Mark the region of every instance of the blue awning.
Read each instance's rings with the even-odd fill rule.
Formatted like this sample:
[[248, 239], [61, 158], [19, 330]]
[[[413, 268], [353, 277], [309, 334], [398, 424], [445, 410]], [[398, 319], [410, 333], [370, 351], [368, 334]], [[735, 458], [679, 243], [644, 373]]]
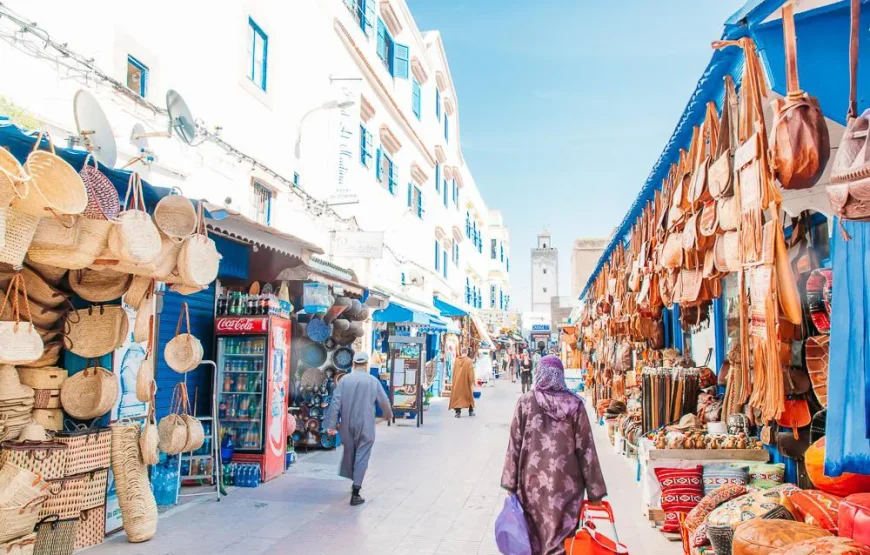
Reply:
[[430, 315], [429, 319], [430, 321], [429, 326], [430, 330], [438, 332], [447, 332], [447, 327], [446, 322], [437, 316]]
[[435, 296], [433, 299], [433, 304], [440, 312], [441, 316], [454, 317], [459, 317], [468, 316], [467, 312]]
[[392, 302], [384, 309], [375, 311], [372, 316], [373, 322], [393, 323], [410, 323], [422, 325], [430, 325], [430, 319], [432, 315], [428, 314], [408, 308], [396, 302]]

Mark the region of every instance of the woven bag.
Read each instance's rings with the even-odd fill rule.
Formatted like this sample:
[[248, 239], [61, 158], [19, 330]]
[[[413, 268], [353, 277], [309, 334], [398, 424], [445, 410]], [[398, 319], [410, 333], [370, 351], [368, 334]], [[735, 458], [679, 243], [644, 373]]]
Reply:
[[[22, 311], [27, 311], [34, 326], [44, 329], [50, 329], [56, 326], [66, 313], [67, 308], [52, 308], [43, 306], [31, 299], [28, 292], [27, 298], [23, 295], [23, 291], [19, 288], [18, 299], [19, 304], [22, 308]], [[13, 320], [13, 314], [9, 311], [4, 311], [0, 316], [0, 320], [9, 321]], [[5, 293], [0, 289], [0, 295]]]
[[71, 376], [65, 381], [61, 390], [61, 399], [65, 412], [76, 418], [85, 420], [97, 418], [107, 413], [118, 399], [120, 394], [120, 388], [117, 377], [107, 369], [93, 365]]
[[39, 512], [41, 507], [45, 500], [45, 496], [36, 498], [25, 504], [18, 506], [0, 508], [0, 542], [4, 542], [30, 534], [33, 532], [35, 526], [39, 519]]
[[12, 200], [12, 207], [37, 217], [47, 216], [47, 210], [59, 214], [81, 214], [87, 206], [87, 194], [84, 183], [78, 173], [65, 161], [56, 155], [54, 147], [49, 136], [45, 133], [50, 151], [38, 150], [44, 133], [40, 132], [33, 149], [24, 163], [24, 169], [31, 176], [30, 191], [25, 197]]
[[123, 515], [123, 525], [129, 541], [135, 543], [147, 541], [153, 537], [156, 532], [158, 515], [156, 503], [151, 488], [146, 465], [141, 460], [139, 445], [140, 425], [120, 422], [112, 424], [112, 467], [119, 504]]
[[47, 430], [54, 431], [59, 431], [63, 429], [64, 412], [60, 409], [33, 409], [31, 416], [34, 421], [42, 426]]
[[142, 300], [152, 292], [154, 286], [153, 279], [143, 276], [133, 276], [130, 286], [124, 295], [123, 299], [126, 304], [137, 310], [137, 322], [138, 320], [138, 314]]
[[186, 421], [182, 417], [184, 406], [184, 399], [186, 399], [186, 387], [184, 383], [180, 383], [176, 385], [173, 395], [170, 414], [161, 419], [158, 425], [159, 441], [159, 450], [167, 454], [172, 455], [183, 453], [188, 441], [188, 429]]
[[55, 441], [69, 445], [65, 470], [66, 475], [86, 473], [109, 467], [110, 463], [111, 431], [108, 427], [76, 425], [71, 428], [68, 422], [64, 431], [55, 434]]
[[19, 378], [21, 383], [37, 390], [59, 390], [63, 383], [67, 377], [68, 373], [65, 369], [54, 367], [49, 367], [45, 368], [17, 368]]
[[221, 256], [218, 252], [214, 241], [208, 237], [204, 219], [202, 201], [198, 206], [198, 220], [196, 233], [188, 238], [182, 246], [178, 256], [177, 269], [182, 283], [192, 286], [205, 287], [215, 280], [217, 276]]
[[52, 217], [41, 217], [38, 224], [29, 248], [70, 249], [76, 247], [78, 232], [77, 220], [75, 216], [69, 216], [65, 219], [58, 216]]
[[29, 471], [40, 476], [46, 480], [58, 479], [63, 477], [66, 464], [68, 446], [62, 443], [52, 441], [50, 442], [28, 442], [20, 443], [6, 442], [0, 443], [0, 465], [12, 465]]
[[29, 263], [67, 270], [76, 270], [86, 268], [92, 265], [100, 254], [106, 249], [110, 231], [115, 224], [107, 220], [97, 220], [85, 218], [76, 218], [76, 244], [70, 248], [43, 247], [36, 245], [31, 245], [27, 253]]
[[153, 291], [146, 294], [146, 296], [137, 307], [137, 312], [134, 324], [133, 337], [133, 341], [138, 342], [144, 342], [149, 341], [153, 333], [155, 301]]
[[97, 160], [89, 153], [86, 158], [80, 174], [87, 191], [87, 205], [82, 215], [86, 218], [96, 220], [115, 220], [120, 212], [120, 201], [117, 191], [111, 182], [99, 169]]
[[0, 507], [21, 506], [26, 504], [38, 497], [46, 495], [46, 491], [49, 485], [37, 474], [10, 464], [0, 466]]
[[81, 477], [83, 483], [82, 506], [83, 511], [99, 507], [105, 503], [108, 474], [108, 467], [103, 469], [95, 470], [82, 474]]
[[60, 358], [60, 354], [63, 348], [63, 343], [60, 341], [52, 341], [44, 344], [44, 350], [42, 355], [36, 360], [27, 364], [27, 368], [43, 368], [56, 366]]
[[47, 498], [40, 511], [39, 517], [44, 518], [50, 515], [57, 515], [61, 518], [70, 518], [77, 517], [82, 510], [83, 492], [85, 484], [81, 476], [69, 476], [64, 478], [49, 481], [49, 487], [47, 493]]
[[140, 449], [142, 460], [146, 465], [154, 465], [159, 463], [159, 450], [160, 436], [154, 413], [154, 407], [155, 401], [152, 395], [149, 405], [149, 409], [148, 416], [142, 430], [139, 440]]
[[[20, 272], [24, 279], [28, 293], [28, 298], [46, 307], [56, 308], [69, 299], [69, 295], [44, 278], [38, 273], [32, 269], [25, 266]], [[14, 271], [0, 271], [0, 288], [7, 289], [15, 273]]]
[[0, 552], [4, 555], [33, 555], [36, 541], [36, 533], [32, 533], [0, 544]]
[[185, 422], [187, 429], [187, 440], [182, 452], [192, 452], [197, 450], [204, 444], [204, 430], [201, 422], [192, 414], [190, 402], [186, 387], [185, 385], [182, 389], [182, 402], [181, 417]]
[[20, 198], [26, 196], [29, 192], [29, 183], [31, 179], [16, 158], [5, 148], [0, 148], [0, 206], [8, 207], [12, 200], [16, 197]]
[[197, 230], [198, 224], [198, 217], [197, 212], [190, 200], [179, 194], [171, 194], [162, 198], [156, 205], [153, 216], [155, 224], [163, 234], [178, 242], [185, 240]]
[[28, 302], [24, 303], [28, 322], [21, 322], [20, 314], [19, 287], [23, 292], [23, 299], [27, 300], [26, 284], [23, 277], [17, 273], [12, 279], [6, 293], [0, 314], [5, 314], [11, 296], [11, 321], [0, 322], [0, 364], [26, 365], [39, 359], [43, 354], [44, 344], [39, 334], [32, 324], [28, 308]]
[[97, 545], [102, 544], [105, 538], [105, 526], [106, 522], [105, 505], [99, 505], [82, 511], [76, 531], [74, 549], [77, 550]]
[[[182, 306], [177, 325], [175, 337], [167, 343], [164, 349], [164, 359], [170, 368], [179, 373], [186, 373], [198, 367], [203, 357], [203, 348], [201, 342], [194, 336], [190, 332], [189, 308], [185, 301]], [[182, 320], [186, 323], [187, 332], [182, 334], [181, 330]]]
[[34, 400], [33, 409], [61, 409], [60, 393], [60, 389], [34, 389]]
[[108, 247], [113, 257], [120, 261], [144, 264], [154, 261], [161, 252], [161, 238], [158, 230], [145, 208], [141, 180], [135, 171], [130, 177], [124, 203], [124, 210], [118, 216], [116, 225], [112, 227], [109, 236]]
[[85, 300], [97, 303], [112, 301], [121, 297], [128, 289], [132, 281], [131, 275], [110, 270], [98, 271], [87, 269], [72, 271], [69, 276], [70, 288]]
[[153, 343], [150, 337], [146, 349], [146, 354], [138, 370], [136, 380], [136, 397], [141, 402], [150, 402], [153, 393], [156, 389], [153, 354]]
[[59, 285], [67, 273], [66, 269], [53, 266], [50, 266], [38, 263], [26, 257], [25, 261], [27, 266], [39, 275], [47, 283], [55, 287]]
[[36, 526], [37, 536], [34, 553], [41, 555], [71, 555], [74, 550], [76, 532], [79, 521], [79, 514], [72, 518], [62, 519], [57, 515], [51, 515], [40, 519]]
[[69, 331], [64, 338], [64, 344], [67, 349], [84, 358], [96, 358], [111, 352], [123, 344], [127, 337], [129, 330], [129, 319], [125, 310], [118, 305], [99, 305], [71, 312], [67, 317], [66, 323]]
[[0, 250], [0, 263], [9, 264], [15, 268], [21, 266], [31, 244], [39, 223], [39, 217], [24, 212], [14, 207], [9, 207], [4, 214], [5, 225], [3, 246]]

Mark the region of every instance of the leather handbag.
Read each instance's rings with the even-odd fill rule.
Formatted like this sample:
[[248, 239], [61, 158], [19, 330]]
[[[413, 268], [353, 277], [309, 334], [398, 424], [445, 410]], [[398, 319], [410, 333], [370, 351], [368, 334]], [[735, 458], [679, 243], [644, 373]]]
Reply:
[[811, 187], [816, 184], [823, 172], [830, 156], [830, 141], [826, 123], [816, 98], [799, 89], [797, 61], [797, 50], [793, 2], [787, 2], [782, 9], [782, 15], [786, 64], [787, 95], [782, 98], [776, 98], [771, 101], [773, 112], [773, 122], [769, 141], [774, 174], [784, 189], [803, 189]]
[[740, 270], [739, 235], [737, 231], [732, 231], [717, 236], [713, 251], [714, 251], [714, 263], [718, 271], [723, 274]]
[[827, 395], [829, 356], [829, 345], [830, 337], [826, 335], [809, 337], [806, 342], [806, 352], [805, 356], [807, 369], [814, 393], [821, 406], [827, 409]]
[[[857, 114], [857, 89], [860, 17], [860, 0], [851, 0], [850, 48], [849, 52], [850, 92], [846, 131], [843, 135], [833, 163], [827, 193], [833, 210], [840, 219], [863, 221], [870, 221], [870, 143], [870, 113]], [[841, 227], [844, 237], [848, 238], [845, 228]]]
[[840, 503], [838, 514], [838, 536], [850, 538], [858, 542], [866, 545], [870, 545], [870, 493], [859, 493], [848, 496], [845, 500]]
[[719, 118], [716, 109], [716, 104], [712, 101], [707, 103], [707, 108], [705, 120], [700, 132], [699, 141], [696, 147], [696, 153], [694, 173], [692, 177], [690, 196], [691, 203], [693, 210], [699, 210], [703, 204], [713, 198], [710, 192], [708, 180], [708, 174], [712, 161], [718, 150]]
[[683, 260], [682, 233], [676, 232], [672, 232], [667, 235], [662, 252], [662, 266], [669, 270], [674, 270], [682, 266]]
[[735, 195], [730, 197], [717, 199], [717, 208], [718, 224], [721, 230], [726, 231], [737, 231], [740, 215], [740, 206]]
[[708, 171], [708, 184], [712, 197], [716, 199], [724, 199], [734, 196], [732, 159], [733, 149], [737, 142], [736, 135], [738, 100], [733, 79], [730, 75], [725, 75], [725, 98], [719, 124], [719, 133], [716, 158], [711, 164]]
[[808, 403], [806, 399], [801, 399], [791, 400], [787, 399], [785, 402], [785, 410], [776, 421], [780, 426], [793, 428], [795, 437], [799, 434], [797, 429], [810, 425], [812, 421], [812, 417], [810, 412]]
[[711, 237], [715, 235], [719, 232], [719, 228], [717, 204], [716, 200], [709, 200], [703, 203], [700, 213], [698, 225], [698, 232], [704, 237]]
[[769, 225], [774, 228], [775, 236], [775, 249], [774, 253], [775, 259], [777, 282], [777, 291], [783, 315], [792, 323], [800, 326], [802, 322], [802, 306], [799, 292], [789, 257], [781, 225], [777, 217], [766, 224], [765, 228]]

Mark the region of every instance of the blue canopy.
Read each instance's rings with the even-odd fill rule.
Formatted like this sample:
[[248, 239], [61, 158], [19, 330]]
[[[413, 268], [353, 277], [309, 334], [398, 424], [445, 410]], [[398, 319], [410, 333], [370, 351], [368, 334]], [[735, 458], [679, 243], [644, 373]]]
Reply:
[[447, 327], [446, 322], [437, 316], [433, 315], [430, 315], [429, 320], [430, 318], [429, 327], [432, 331], [441, 332], [447, 332]]
[[434, 306], [440, 311], [441, 316], [454, 317], [459, 317], [468, 316], [467, 312], [435, 296], [433, 299]]
[[430, 319], [433, 315], [411, 309], [392, 301], [386, 308], [374, 312], [371, 319], [375, 322], [392, 323], [410, 323], [422, 325], [430, 325]]

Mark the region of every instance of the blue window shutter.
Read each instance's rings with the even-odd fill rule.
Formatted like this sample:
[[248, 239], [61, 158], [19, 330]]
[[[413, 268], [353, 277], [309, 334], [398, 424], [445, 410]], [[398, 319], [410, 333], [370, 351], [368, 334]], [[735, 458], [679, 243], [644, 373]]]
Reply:
[[382, 152], [380, 147], [378, 147], [376, 153], [376, 178], [378, 182], [382, 182], [383, 177], [382, 172], [381, 164]]
[[417, 214], [419, 218], [423, 219], [424, 210], [423, 206], [424, 206], [423, 192], [419, 190], [420, 189], [415, 187], [417, 194]]
[[442, 252], [442, 265], [443, 277], [446, 279], [448, 276], [448, 271], [447, 254], [446, 250]]
[[443, 203], [446, 208], [448, 205], [448, 189], [446, 181], [444, 184], [443, 191]]
[[439, 252], [440, 248], [439, 244], [437, 240], [435, 240], [435, 269], [436, 271], [440, 269], [440, 254]]
[[386, 61], [387, 57], [387, 35], [388, 35], [386, 27], [382, 20], [379, 17], [378, 21], [377, 44], [377, 54], [381, 59]]
[[436, 162], [435, 173], [435, 184], [436, 192], [440, 191], [440, 163]]
[[410, 208], [412, 204], [412, 185], [409, 183], [407, 186], [407, 206]]
[[449, 117], [445, 116], [444, 121], [444, 135], [445, 141], [449, 141]]
[[407, 79], [409, 76], [409, 62], [410, 58], [409, 47], [395, 42], [394, 47], [393, 76], [397, 78]]
[[358, 0], [363, 3], [364, 17], [364, 21], [360, 24], [368, 38], [372, 36], [373, 28], [373, 24], [375, 17], [375, 12], [376, 0]]
[[441, 118], [441, 108], [440, 91], [439, 91], [436, 86], [435, 96], [436, 110], [436, 116], [439, 122], [440, 122]]
[[414, 114], [418, 120], [421, 118], [421, 89], [419, 84], [416, 79], [412, 79], [412, 109]]

